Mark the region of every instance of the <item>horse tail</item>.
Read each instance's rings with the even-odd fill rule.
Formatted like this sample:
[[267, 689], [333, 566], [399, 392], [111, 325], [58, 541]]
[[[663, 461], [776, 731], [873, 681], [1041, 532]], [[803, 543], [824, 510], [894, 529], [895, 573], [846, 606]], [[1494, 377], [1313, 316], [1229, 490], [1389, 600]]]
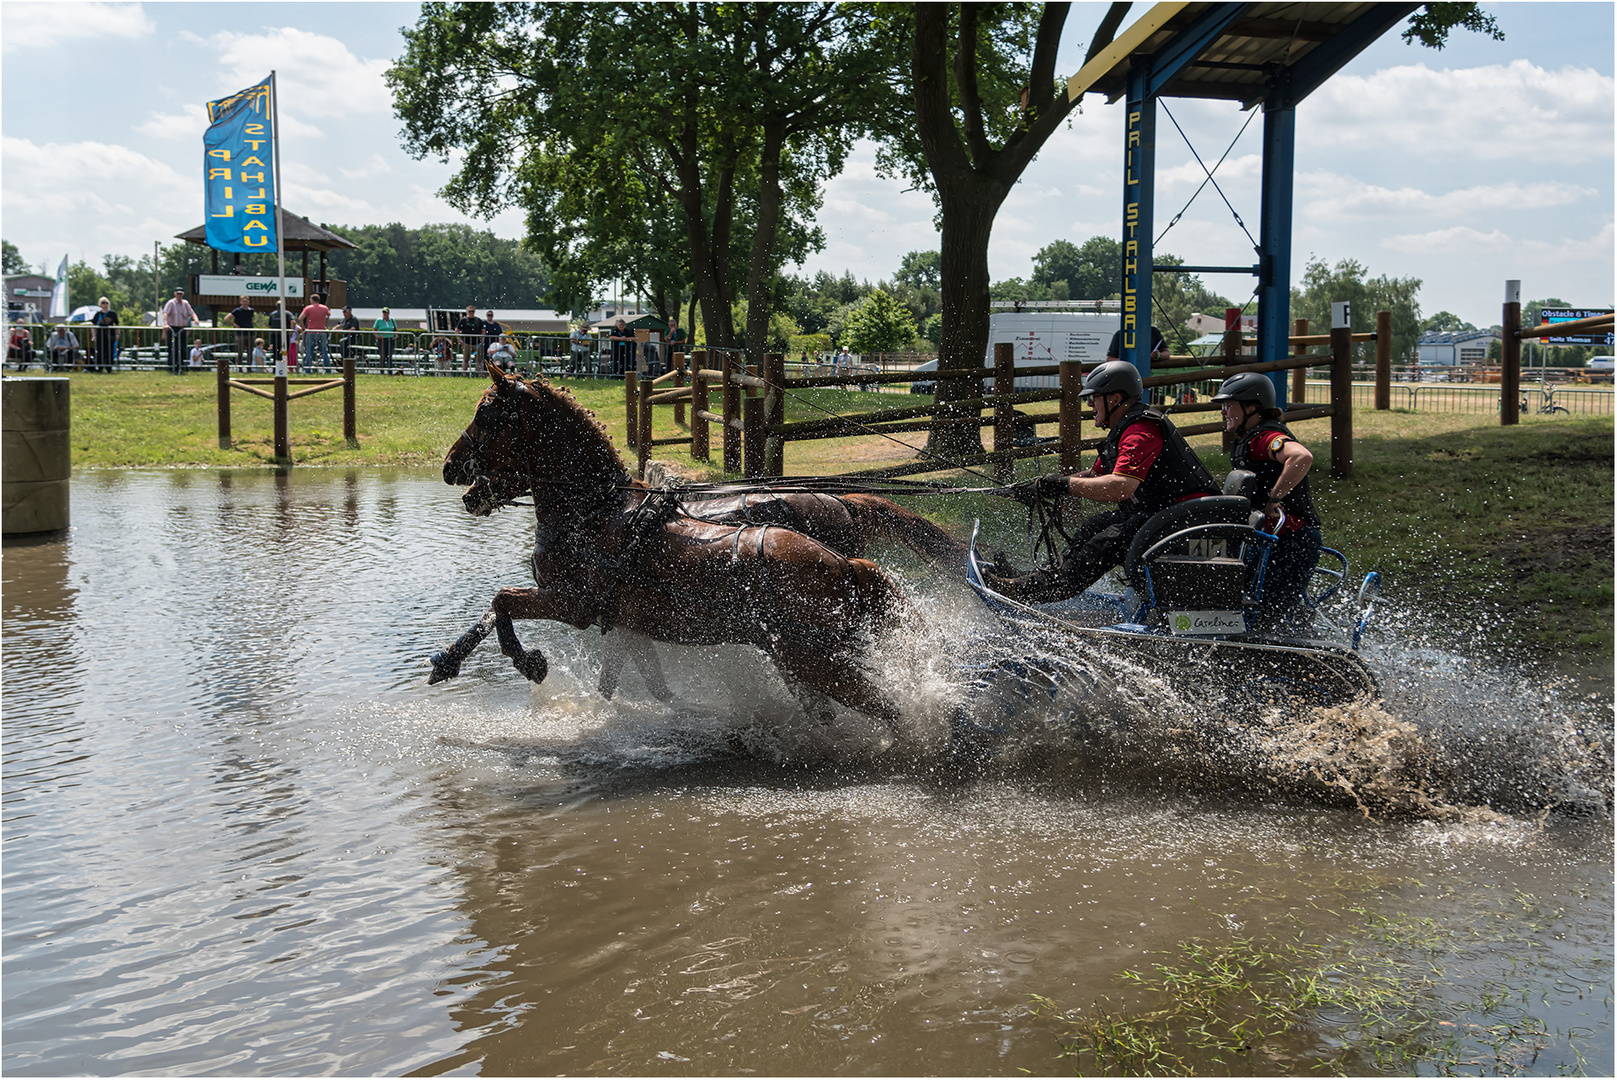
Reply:
[[847, 506], [857, 528], [866, 541], [877, 538], [883, 538], [903, 544], [945, 570], [964, 575], [967, 562], [967, 547], [927, 518], [883, 497], [869, 494], [856, 493], [841, 496], [841, 501]]

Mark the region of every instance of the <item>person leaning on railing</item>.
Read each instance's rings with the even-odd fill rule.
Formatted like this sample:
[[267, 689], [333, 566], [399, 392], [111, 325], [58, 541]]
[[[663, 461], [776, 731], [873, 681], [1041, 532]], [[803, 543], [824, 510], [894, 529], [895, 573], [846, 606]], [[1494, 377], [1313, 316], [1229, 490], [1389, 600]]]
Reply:
[[12, 328], [8, 341], [7, 360], [17, 365], [19, 370], [23, 370], [32, 364], [34, 351], [31, 333], [25, 326], [16, 325]]
[[120, 336], [118, 328], [119, 316], [117, 311], [112, 309], [109, 298], [101, 297], [98, 301], [98, 311], [90, 320], [94, 327], [93, 334], [95, 357], [95, 370], [110, 372], [114, 370]]
[[389, 308], [384, 307], [380, 316], [372, 325], [377, 334], [380, 367], [385, 374], [392, 360], [395, 336], [397, 329], [397, 324], [391, 317]]

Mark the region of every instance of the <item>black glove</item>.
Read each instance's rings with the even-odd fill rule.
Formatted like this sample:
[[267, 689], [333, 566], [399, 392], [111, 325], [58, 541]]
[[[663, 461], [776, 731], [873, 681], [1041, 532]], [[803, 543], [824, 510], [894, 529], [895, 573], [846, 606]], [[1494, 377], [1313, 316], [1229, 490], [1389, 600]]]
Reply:
[[1013, 485], [1010, 490], [1013, 497], [1027, 505], [1052, 501], [1067, 494], [1070, 489], [1065, 476], [1051, 474], [1041, 476]]

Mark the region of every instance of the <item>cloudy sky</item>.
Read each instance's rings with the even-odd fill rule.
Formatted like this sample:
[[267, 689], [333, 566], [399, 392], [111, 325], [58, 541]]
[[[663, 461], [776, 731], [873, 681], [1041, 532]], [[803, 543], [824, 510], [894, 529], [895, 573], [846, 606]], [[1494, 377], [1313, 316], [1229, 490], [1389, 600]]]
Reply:
[[[381, 73], [403, 49], [399, 29], [415, 23], [419, 5], [407, 3], [7, 3], [0, 8], [0, 231], [34, 265], [120, 254], [138, 256], [201, 222], [203, 103], [279, 72], [286, 207], [318, 221], [355, 225], [398, 221], [410, 225], [465, 220], [434, 194], [451, 175], [445, 163], [413, 160], [404, 152]], [[1614, 5], [1600, 2], [1487, 4], [1508, 37], [1501, 43], [1461, 31], [1442, 53], [1405, 44], [1390, 32], [1298, 107], [1294, 277], [1309, 257], [1358, 259], [1374, 275], [1420, 278], [1423, 312], [1449, 310], [1481, 326], [1497, 322], [1505, 278], [1522, 278], [1524, 299], [1554, 295], [1581, 306], [1610, 306], [1614, 296]], [[1033, 255], [1049, 241], [1118, 233], [1121, 201], [1121, 107], [1096, 98], [1049, 142], [998, 216], [989, 259], [995, 279], [1029, 275]], [[905, 251], [936, 248], [931, 200], [875, 174], [868, 145], [826, 187], [821, 221], [828, 244], [804, 266], [875, 281], [892, 275]], [[1230, 149], [1217, 181], [1254, 237], [1258, 232], [1259, 119], [1236, 139], [1248, 117], [1231, 104], [1168, 100], [1166, 107], [1209, 166]], [[1209, 187], [1159, 245], [1196, 265], [1249, 262], [1250, 245], [1223, 200]], [[1158, 230], [1189, 200], [1204, 175], [1167, 116], [1159, 113]], [[1058, 70], [1071, 75], [1105, 4], [1074, 4]], [[485, 224], [502, 236], [520, 236], [520, 215], [508, 211]], [[1251, 288], [1245, 279], [1213, 278], [1209, 284], [1239, 300]]]

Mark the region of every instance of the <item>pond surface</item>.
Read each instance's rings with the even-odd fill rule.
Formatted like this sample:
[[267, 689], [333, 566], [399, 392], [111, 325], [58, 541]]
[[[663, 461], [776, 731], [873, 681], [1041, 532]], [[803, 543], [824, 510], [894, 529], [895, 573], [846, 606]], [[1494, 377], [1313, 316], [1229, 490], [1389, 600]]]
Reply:
[[[885, 676], [907, 708], [903, 731], [807, 717], [754, 650], [664, 650], [677, 705], [657, 704], [631, 672], [611, 703], [594, 693], [602, 635], [548, 624], [519, 628], [552, 662], [545, 684], [527, 685], [489, 642], [450, 684], [426, 687], [426, 658], [475, 621], [498, 586], [525, 583], [532, 522], [519, 511], [473, 520], [434, 474], [404, 472], [257, 474], [180, 471], [76, 474], [68, 536], [4, 549], [3, 1071], [12, 1075], [384, 1074], [867, 1075], [1070, 1073], [1054, 1018], [1032, 1007], [1038, 994], [1062, 1010], [1147, 1012], [1163, 1002], [1124, 974], [1184, 963], [1182, 947], [1305, 944], [1330, 953], [1328, 981], [1351, 981], [1355, 962], [1404, 974], [1403, 1057], [1375, 1058], [1366, 1017], [1338, 1005], [1306, 1010], [1290, 1030], [1223, 1055], [1177, 1046], [1199, 1070], [1250, 1073], [1428, 1071], [1613, 1072], [1610, 703], [1383, 641], [1372, 651], [1388, 700], [1360, 725], [1402, 724], [1443, 763], [1427, 813], [1366, 815], [1323, 783], [1268, 784], [1300, 746], [1290, 721], [1265, 718], [1264, 758], [1228, 763], [1185, 751], [1188, 704], [1143, 697], [1115, 755], [1053, 733], [967, 782], [939, 770], [954, 682], [938, 648], [982, 615], [949, 583], [906, 575], [933, 636], [892, 647]], [[1329, 778], [1317, 754], [1292, 772]]]

